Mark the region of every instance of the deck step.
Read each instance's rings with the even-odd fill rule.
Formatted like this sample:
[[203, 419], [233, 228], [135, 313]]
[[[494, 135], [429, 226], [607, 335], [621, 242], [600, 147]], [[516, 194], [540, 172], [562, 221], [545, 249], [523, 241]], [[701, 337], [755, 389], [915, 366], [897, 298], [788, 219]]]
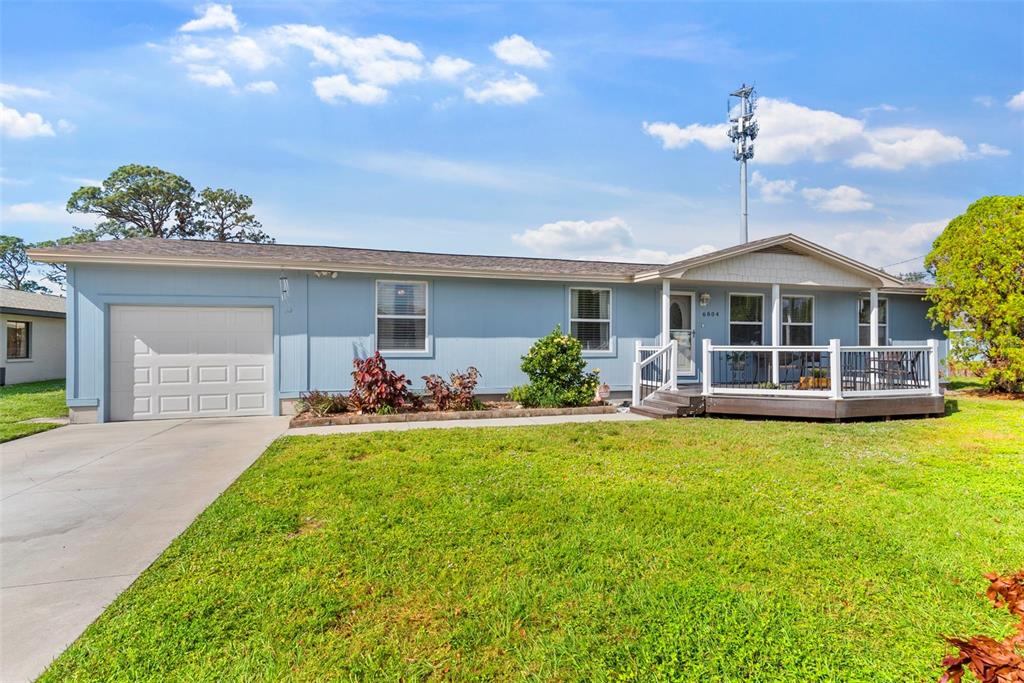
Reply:
[[667, 410], [650, 406], [645, 404], [640, 406], [630, 406], [630, 412], [655, 419], [665, 419], [678, 417], [678, 412], [674, 410]]
[[657, 391], [650, 395], [647, 400], [653, 399], [680, 406], [689, 406], [693, 397], [691, 395], [668, 391]]
[[684, 405], [673, 401], [661, 400], [656, 394], [645, 399], [642, 405], [645, 407], [653, 408], [671, 413], [674, 416], [678, 416], [680, 410], [688, 407], [688, 403]]
[[657, 391], [650, 395], [643, 401], [642, 405], [631, 408], [633, 412], [651, 417], [663, 418], [678, 417], [687, 417], [701, 415], [705, 413], [705, 401], [702, 395], [687, 392]]

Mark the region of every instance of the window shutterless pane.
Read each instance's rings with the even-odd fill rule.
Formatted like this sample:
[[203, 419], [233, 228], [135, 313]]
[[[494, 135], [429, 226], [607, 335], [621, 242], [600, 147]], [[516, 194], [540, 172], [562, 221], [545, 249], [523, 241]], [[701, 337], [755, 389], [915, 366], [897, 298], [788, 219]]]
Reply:
[[813, 320], [813, 298], [804, 296], [787, 296], [782, 298], [782, 322], [805, 323], [811, 323]]
[[377, 282], [377, 315], [426, 315], [426, 285], [422, 283]]
[[426, 320], [422, 318], [379, 318], [377, 322], [377, 350], [424, 350], [426, 346]]
[[813, 344], [812, 335], [812, 325], [795, 324], [793, 325], [787, 325], [783, 327], [783, 345], [794, 346], [809, 346]]
[[570, 333], [573, 337], [579, 339], [584, 350], [610, 350], [610, 322], [572, 321]]
[[761, 345], [763, 337], [763, 327], [760, 325], [744, 324], [730, 324], [730, 345]]
[[593, 319], [609, 319], [610, 290], [580, 289], [571, 289], [571, 304], [572, 318]]
[[29, 358], [29, 332], [30, 324], [26, 322], [16, 321], [7, 321], [6, 325], [7, 345], [7, 359], [14, 360]]
[[732, 295], [730, 298], [730, 322], [763, 322], [763, 309], [761, 296], [744, 295]]
[[[870, 324], [870, 299], [861, 299], [859, 311], [859, 324]], [[879, 323], [883, 324], [887, 323], [887, 300], [883, 299], [879, 299]]]
[[[858, 344], [862, 346], [866, 346], [870, 345], [870, 325], [862, 325], [859, 326], [859, 333]], [[879, 325], [879, 345], [887, 345], [887, 325]]]

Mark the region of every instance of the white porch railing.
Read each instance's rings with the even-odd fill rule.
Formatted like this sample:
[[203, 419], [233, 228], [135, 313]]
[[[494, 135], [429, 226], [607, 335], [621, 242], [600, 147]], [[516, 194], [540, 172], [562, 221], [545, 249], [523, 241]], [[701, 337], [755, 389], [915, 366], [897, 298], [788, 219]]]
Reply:
[[633, 370], [632, 405], [638, 406], [642, 404], [645, 399], [656, 391], [676, 389], [677, 384], [678, 366], [677, 340], [672, 340], [663, 346], [644, 346], [637, 342], [635, 349], [635, 357]]
[[838, 339], [831, 340], [829, 346], [715, 346], [705, 339], [702, 346], [703, 356], [702, 378], [704, 395], [739, 395], [816, 397], [833, 399], [902, 396], [907, 395], [940, 395], [939, 376], [940, 340], [930, 340], [925, 345], [879, 346], [841, 346]]

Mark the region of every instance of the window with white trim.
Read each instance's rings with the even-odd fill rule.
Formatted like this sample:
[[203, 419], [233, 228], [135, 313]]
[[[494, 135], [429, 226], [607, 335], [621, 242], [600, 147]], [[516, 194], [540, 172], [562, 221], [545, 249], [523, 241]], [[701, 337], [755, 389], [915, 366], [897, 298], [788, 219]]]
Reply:
[[611, 297], [612, 293], [610, 289], [596, 289], [570, 288], [570, 335], [580, 340], [584, 351], [611, 351]]
[[[871, 328], [870, 324], [871, 312], [871, 305], [870, 298], [864, 298], [860, 300], [858, 319], [858, 330], [859, 334], [858, 345], [865, 346], [869, 346], [871, 342]], [[887, 299], [879, 298], [878, 301], [879, 345], [887, 345], [888, 334], [887, 313]]]
[[729, 345], [763, 345], [763, 307], [764, 296], [759, 294], [729, 294]]
[[376, 348], [380, 351], [427, 351], [427, 319], [428, 311], [426, 282], [379, 280], [376, 284]]
[[801, 346], [809, 346], [813, 344], [813, 330], [814, 300], [812, 296], [806, 295], [789, 295], [782, 297], [782, 345]]
[[15, 321], [11, 320], [6, 322], [6, 339], [7, 343], [6, 352], [6, 356], [7, 360], [26, 360], [30, 358], [30, 345], [31, 323], [26, 321]]

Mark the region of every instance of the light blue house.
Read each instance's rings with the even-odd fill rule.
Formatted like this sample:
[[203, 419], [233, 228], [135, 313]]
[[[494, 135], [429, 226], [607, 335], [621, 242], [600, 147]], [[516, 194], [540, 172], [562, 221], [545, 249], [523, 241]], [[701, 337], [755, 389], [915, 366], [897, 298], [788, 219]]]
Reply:
[[[938, 386], [931, 376], [939, 355], [925, 341], [940, 334], [928, 322], [921, 288], [793, 235], [780, 235], [667, 265], [435, 254], [322, 247], [146, 239], [120, 240], [33, 250], [33, 260], [68, 263], [67, 348], [67, 396], [75, 422], [288, 413], [300, 392], [312, 389], [339, 391], [350, 388], [352, 360], [380, 350], [391, 366], [422, 386], [420, 376], [474, 366], [481, 371], [481, 394], [502, 394], [525, 380], [518, 365], [530, 345], [557, 325], [582, 340], [587, 358], [614, 392], [630, 392], [635, 403], [648, 401], [652, 390], [670, 390], [691, 384], [707, 395], [741, 389], [783, 397], [789, 392], [878, 395], [935, 394]], [[845, 363], [829, 391], [814, 382], [830, 364], [830, 351]], [[906, 344], [900, 377], [882, 367], [897, 344]]]

